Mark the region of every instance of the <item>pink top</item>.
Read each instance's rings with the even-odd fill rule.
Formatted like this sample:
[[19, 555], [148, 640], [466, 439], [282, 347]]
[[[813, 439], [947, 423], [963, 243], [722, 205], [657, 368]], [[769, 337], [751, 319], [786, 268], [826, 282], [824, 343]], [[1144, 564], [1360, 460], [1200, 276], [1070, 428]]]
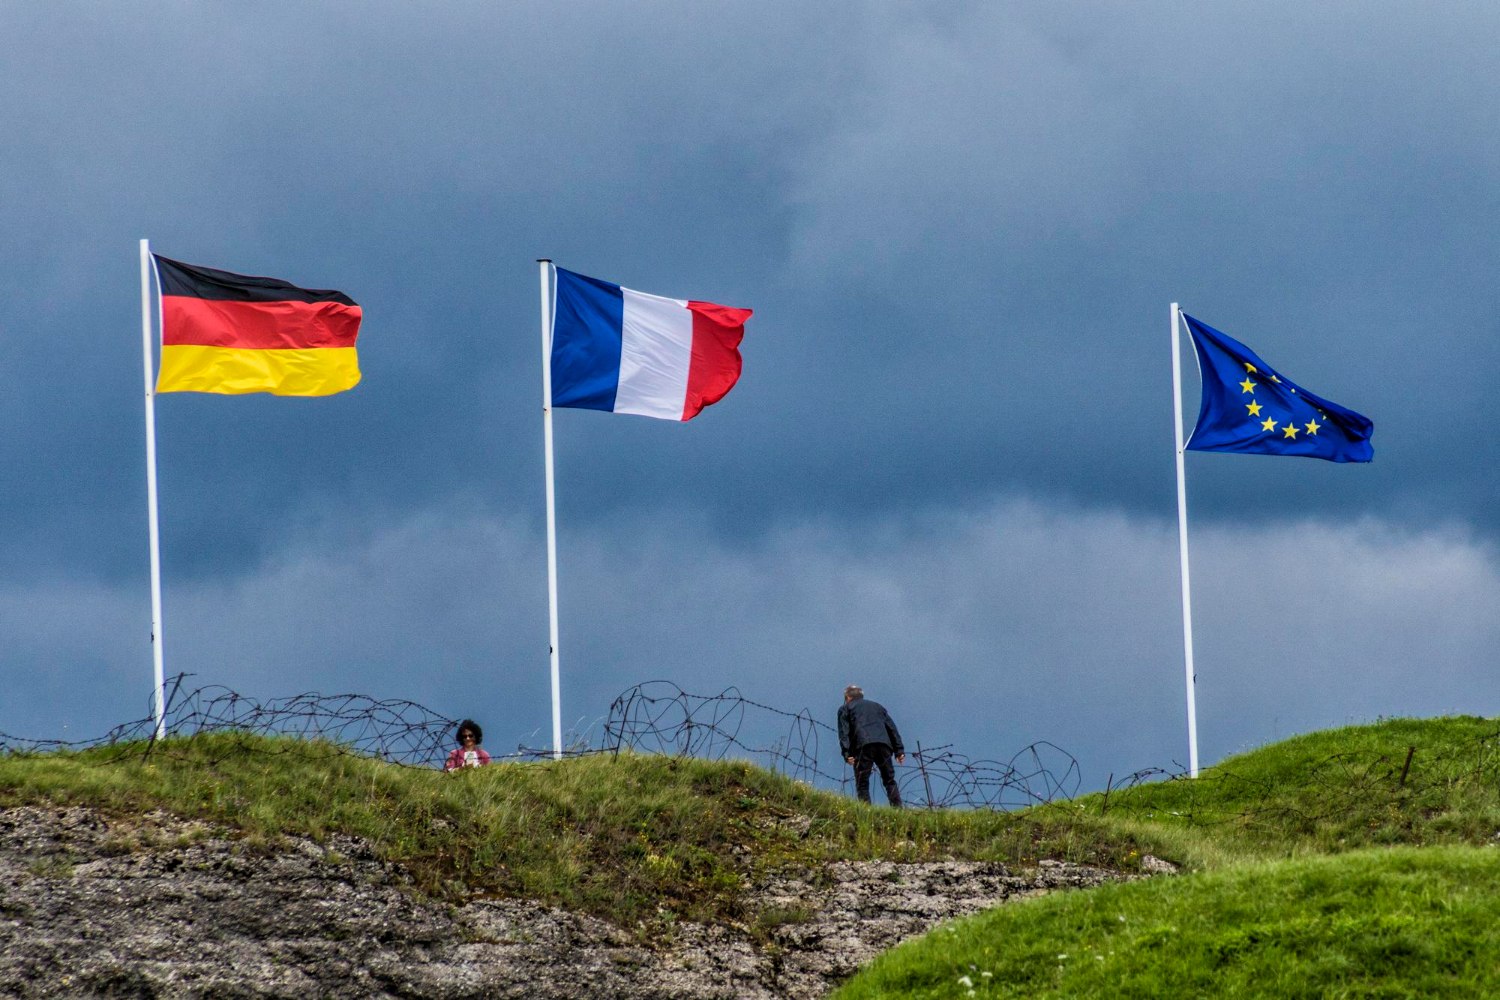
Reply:
[[487, 765], [491, 759], [489, 754], [481, 747], [476, 747], [471, 750], [465, 750], [462, 746], [453, 750], [448, 757], [444, 766], [446, 771], [450, 771], [466, 767], [474, 767]]

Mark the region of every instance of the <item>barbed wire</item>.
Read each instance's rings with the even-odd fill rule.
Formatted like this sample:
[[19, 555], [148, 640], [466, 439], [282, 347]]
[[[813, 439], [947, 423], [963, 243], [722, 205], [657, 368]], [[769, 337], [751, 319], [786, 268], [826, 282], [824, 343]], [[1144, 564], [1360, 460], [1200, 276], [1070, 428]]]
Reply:
[[[450, 749], [457, 722], [408, 700], [376, 700], [356, 694], [324, 695], [312, 692], [261, 702], [219, 685], [186, 690], [187, 673], [172, 678], [166, 694], [165, 731], [171, 739], [160, 744], [153, 715], [114, 727], [101, 738], [75, 741], [25, 739], [0, 732], [0, 753], [25, 753], [106, 749], [118, 752], [99, 757], [106, 762], [140, 754], [177, 752], [181, 741], [203, 734], [295, 737], [299, 740], [269, 749], [261, 742], [221, 743], [223, 756], [247, 752], [351, 753], [412, 767], [440, 767]], [[799, 781], [847, 789], [853, 772], [838, 755], [837, 732], [805, 710], [790, 712], [746, 698], [733, 686], [715, 695], [690, 694], [670, 681], [652, 681], [630, 687], [612, 702], [598, 747], [572, 733], [563, 755], [639, 753], [707, 759], [745, 758]], [[1012, 809], [1074, 796], [1082, 779], [1077, 759], [1047, 741], [1023, 748], [1007, 761], [975, 760], [954, 751], [951, 745], [908, 751], [909, 764], [897, 770], [903, 798], [910, 805], [940, 808]], [[554, 757], [552, 749], [522, 746], [496, 760], [538, 760]], [[833, 762], [819, 755], [832, 746]]]
[[[1147, 768], [1117, 779], [1113, 773], [1092, 806], [1100, 812], [1148, 819], [1165, 814], [1194, 826], [1236, 825], [1245, 831], [1295, 824], [1309, 829], [1373, 804], [1420, 802], [1464, 784], [1500, 787], [1500, 734], [1499, 730], [1460, 744], [1409, 745], [1404, 753], [1359, 751], [1312, 755], [1294, 764], [1303, 792], [1291, 798], [1278, 794], [1282, 782], [1220, 765], [1189, 781], [1184, 769]], [[439, 768], [452, 745], [457, 722], [412, 701], [308, 693], [261, 702], [219, 685], [186, 690], [187, 674], [173, 677], [167, 691], [166, 742], [157, 742], [154, 716], [119, 725], [100, 738], [78, 741], [25, 739], [0, 732], [0, 754], [93, 750], [101, 764], [150, 753], [179, 753], [199, 734], [240, 735], [247, 739], [215, 742], [216, 753], [225, 758], [250, 753], [356, 754], [410, 767]], [[652, 681], [630, 687], [612, 702], [597, 746], [575, 732], [565, 742], [564, 756], [634, 753], [749, 760], [804, 783], [848, 790], [853, 774], [838, 753], [837, 733], [806, 710], [790, 712], [749, 699], [733, 686], [715, 695], [690, 694], [669, 681]], [[1040, 740], [1003, 761], [973, 759], [946, 746], [908, 748], [908, 764], [897, 771], [902, 797], [910, 806], [1006, 810], [1075, 798], [1082, 781], [1078, 760], [1050, 742]], [[521, 746], [497, 760], [531, 761], [553, 758], [553, 749]], [[269, 745], [258, 736], [297, 737]]]
[[[758, 758], [770, 769], [803, 781], [822, 775], [818, 767], [818, 736], [820, 726], [805, 709], [795, 714], [747, 699], [733, 686], [714, 696], [691, 695], [669, 681], [653, 681], [631, 687], [612, 702], [605, 728], [603, 751], [615, 754], [627, 751], [721, 759], [736, 751]], [[766, 746], [753, 746], [740, 739], [747, 709], [753, 709], [785, 729]]]
[[[669, 681], [653, 681], [633, 686], [613, 701], [605, 728], [605, 752], [628, 750], [720, 759], [737, 753], [750, 756], [770, 769], [809, 783], [825, 782], [846, 790], [853, 773], [841, 756], [835, 756], [837, 771], [820, 762], [820, 736], [836, 751], [839, 742], [835, 728], [813, 718], [808, 710], [792, 713], [745, 698], [735, 686], [711, 696], [691, 694]], [[1022, 749], [1007, 761], [975, 760], [954, 751], [951, 745], [907, 751], [910, 764], [897, 771], [903, 801], [916, 806], [1012, 809], [1074, 796], [1082, 783], [1077, 758], [1045, 740]], [[760, 746], [741, 735], [748, 708], [781, 727], [775, 738]]]
[[[189, 738], [206, 733], [297, 737], [328, 752], [359, 754], [406, 766], [430, 766], [444, 760], [456, 723], [416, 703], [403, 700], [376, 700], [357, 694], [325, 695], [309, 692], [261, 703], [223, 686], [208, 686], [183, 692], [184, 681], [192, 675], [180, 674], [171, 679], [166, 691], [165, 731], [170, 738]], [[20, 753], [68, 750], [119, 749], [122, 755], [164, 752], [170, 748], [156, 745], [157, 724], [153, 715], [117, 726], [98, 739], [74, 741], [25, 739], [0, 732], [0, 752]]]

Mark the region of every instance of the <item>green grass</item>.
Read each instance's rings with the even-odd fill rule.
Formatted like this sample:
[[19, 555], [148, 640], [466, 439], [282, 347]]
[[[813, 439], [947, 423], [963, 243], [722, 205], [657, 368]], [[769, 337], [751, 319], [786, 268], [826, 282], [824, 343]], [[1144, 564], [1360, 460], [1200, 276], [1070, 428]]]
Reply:
[[1046, 897], [1003, 907], [908, 943], [881, 957], [836, 994], [838, 1000], [878, 997], [991, 997], [1494, 997], [1500, 991], [1500, 848], [1491, 845], [1500, 832], [1500, 728], [1494, 720], [1467, 718], [1396, 720], [1309, 734], [1225, 760], [1192, 780], [1172, 780], [1033, 809], [1033, 817], [1062, 812], [1091, 818], [1116, 837], [1154, 845], [1158, 854], [1186, 865], [1191, 874]]
[[1092, 822], [1063, 813], [1044, 818], [983, 812], [899, 811], [864, 805], [743, 763], [629, 755], [504, 764], [452, 774], [395, 766], [298, 739], [212, 734], [165, 742], [146, 756], [140, 746], [69, 753], [0, 755], [0, 805], [43, 802], [92, 806], [126, 819], [156, 808], [237, 828], [248, 845], [273, 845], [285, 833], [320, 838], [337, 831], [365, 838], [383, 858], [406, 865], [423, 891], [456, 900], [491, 894], [531, 898], [653, 931], [682, 919], [736, 923], [754, 934], [800, 917], [797, 913], [753, 913], [745, 901], [746, 882], [765, 872], [814, 870], [832, 861], [850, 859], [935, 860], [953, 858], [1032, 863], [1041, 856], [1128, 866], [1140, 848], [1130, 837], [1099, 833]]
[[990, 997], [1085, 998], [1239, 997], [1244, 998], [1369, 998], [1494, 997], [1500, 982], [1500, 852], [1490, 848], [1379, 849], [1275, 863], [1252, 863], [1188, 878], [1160, 879], [1045, 897], [1000, 907], [888, 951], [835, 995], [837, 999]]
[[1481, 842], [1500, 829], [1500, 723], [1472, 717], [1395, 721], [1311, 733], [1231, 758], [1202, 771], [1198, 779], [1163, 782], [1077, 800], [1072, 806], [1131, 821], [1144, 829], [1190, 831], [1199, 839], [1208, 838], [1216, 851], [1241, 856], [1271, 857], [1310, 852], [1320, 853], [1384, 845], [1419, 845]]
[[[497, 765], [453, 775], [387, 764], [314, 741], [224, 733], [92, 751], [0, 754], [0, 804], [80, 804], [105, 811], [124, 831], [153, 809], [232, 828], [248, 849], [274, 849], [284, 835], [353, 834], [413, 874], [416, 890], [454, 901], [495, 895], [527, 898], [604, 917], [651, 940], [664, 940], [679, 920], [725, 922], [760, 940], [814, 915], [800, 906], [755, 909], [745, 887], [761, 875], [785, 870], [806, 876], [836, 860], [990, 860], [1025, 866], [1047, 857], [1135, 871], [1146, 853], [1181, 864], [1185, 874], [1014, 903], [910, 942], [853, 979], [839, 996], [1106, 996], [1369, 997], [1500, 996], [1500, 944], [1495, 938], [1500, 848], [1487, 846], [1500, 831], [1500, 725], [1491, 719], [1391, 720], [1310, 734], [1224, 760], [1193, 780], [1161, 781], [1005, 814], [872, 808], [746, 764], [630, 755]], [[118, 850], [150, 847], [126, 832]]]

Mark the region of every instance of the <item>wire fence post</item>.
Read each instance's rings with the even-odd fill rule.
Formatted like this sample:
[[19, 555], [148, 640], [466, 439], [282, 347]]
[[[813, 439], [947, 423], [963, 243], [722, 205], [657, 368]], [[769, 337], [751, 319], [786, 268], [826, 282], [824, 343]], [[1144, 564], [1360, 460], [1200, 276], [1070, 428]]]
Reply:
[[920, 741], [917, 741], [917, 750], [915, 755], [917, 760], [918, 767], [923, 780], [926, 797], [926, 807], [930, 809], [936, 807], [934, 806], [930, 780], [927, 771]]

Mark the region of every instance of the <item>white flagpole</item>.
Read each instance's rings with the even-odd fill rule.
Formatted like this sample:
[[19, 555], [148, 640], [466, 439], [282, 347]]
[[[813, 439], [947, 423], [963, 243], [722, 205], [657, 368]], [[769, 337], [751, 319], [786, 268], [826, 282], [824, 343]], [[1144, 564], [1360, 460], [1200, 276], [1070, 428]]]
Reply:
[[1185, 478], [1185, 447], [1183, 427], [1179, 327], [1180, 308], [1176, 302], [1171, 304], [1172, 373], [1173, 377], [1176, 453], [1177, 497], [1180, 552], [1180, 572], [1182, 599], [1190, 778], [1197, 778], [1199, 770], [1195, 694], [1195, 675], [1193, 649], [1188, 546], [1187, 509]]
[[551, 385], [552, 287], [552, 262], [548, 259], [539, 259], [542, 349], [544, 440], [546, 496], [549, 618], [549, 649], [551, 680], [554, 759], [561, 759], [562, 753], [557, 575], [554, 471]]
[[162, 612], [155, 419], [150, 284], [152, 262], [148, 239], [140, 239], [141, 298], [145, 403], [147, 478], [152, 611], [151, 635], [154, 663], [155, 692], [154, 696], [155, 738], [159, 740], [166, 736], [164, 659], [162, 640]]

